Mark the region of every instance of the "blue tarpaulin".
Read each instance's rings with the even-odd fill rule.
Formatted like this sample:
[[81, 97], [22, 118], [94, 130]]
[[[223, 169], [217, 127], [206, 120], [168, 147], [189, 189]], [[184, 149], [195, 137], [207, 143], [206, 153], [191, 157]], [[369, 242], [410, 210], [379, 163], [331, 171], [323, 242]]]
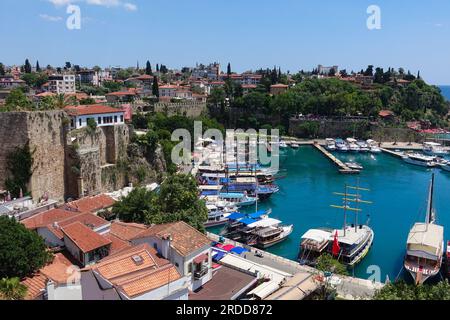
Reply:
[[264, 210], [260, 210], [256, 212], [248, 215], [249, 218], [251, 218], [255, 219], [261, 217], [261, 216], [266, 214], [266, 211]]
[[224, 257], [226, 253], [224, 252], [217, 252], [217, 254], [213, 256], [213, 260], [215, 261], [219, 261], [220, 260]]
[[239, 255], [243, 253], [243, 252], [247, 252], [250, 251], [246, 249], [241, 247], [236, 247], [232, 249], [231, 248], [230, 252], [235, 253]]
[[227, 217], [230, 220], [236, 220], [241, 219], [245, 217], [245, 214], [239, 213], [240, 212], [235, 212], [231, 214]]
[[246, 225], [249, 225], [256, 222], [258, 221], [253, 219], [247, 218], [240, 220], [240, 222]]

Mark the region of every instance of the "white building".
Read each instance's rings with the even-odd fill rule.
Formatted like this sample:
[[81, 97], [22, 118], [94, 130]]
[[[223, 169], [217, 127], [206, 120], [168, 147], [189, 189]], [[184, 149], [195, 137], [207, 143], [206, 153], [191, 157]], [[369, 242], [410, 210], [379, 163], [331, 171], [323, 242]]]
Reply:
[[211, 241], [203, 234], [194, 228], [183, 222], [177, 222], [159, 225], [155, 225], [133, 237], [130, 241], [134, 244], [147, 244], [156, 249], [159, 254], [170, 261], [176, 268], [182, 277], [188, 277], [189, 281], [189, 290], [194, 291], [196, 290], [212, 279], [212, 268]]
[[164, 85], [159, 87], [159, 93], [160, 97], [176, 97], [177, 95], [177, 91], [179, 88], [178, 86], [172, 85]]
[[125, 123], [124, 115], [125, 111], [122, 109], [112, 107], [103, 105], [82, 105], [78, 106], [69, 106], [65, 108], [65, 110], [71, 118], [70, 129], [79, 129], [87, 126], [89, 119], [93, 119], [99, 127], [106, 126], [117, 125], [121, 125]]
[[66, 74], [62, 75], [53, 75], [49, 77], [49, 91], [59, 94], [71, 94], [76, 93], [76, 82], [75, 75], [71, 74]]

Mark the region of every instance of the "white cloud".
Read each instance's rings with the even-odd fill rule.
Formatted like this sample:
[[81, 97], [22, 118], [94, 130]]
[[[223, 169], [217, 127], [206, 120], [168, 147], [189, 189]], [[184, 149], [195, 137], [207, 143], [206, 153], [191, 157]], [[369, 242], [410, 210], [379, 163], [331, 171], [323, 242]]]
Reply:
[[125, 10], [130, 11], [135, 11], [137, 10], [137, 6], [135, 4], [129, 3], [124, 3], [123, 5], [125, 9]]
[[121, 7], [125, 9], [127, 11], [135, 11], [139, 8], [135, 4], [128, 2], [124, 2], [121, 0], [46, 0], [49, 2], [58, 7], [64, 6], [77, 2], [84, 2], [89, 5], [101, 6], [104, 7], [108, 8], [115, 7]]
[[62, 20], [64, 18], [57, 16], [52, 16], [45, 14], [40, 14], [39, 17], [47, 21], [53, 22], [57, 22]]

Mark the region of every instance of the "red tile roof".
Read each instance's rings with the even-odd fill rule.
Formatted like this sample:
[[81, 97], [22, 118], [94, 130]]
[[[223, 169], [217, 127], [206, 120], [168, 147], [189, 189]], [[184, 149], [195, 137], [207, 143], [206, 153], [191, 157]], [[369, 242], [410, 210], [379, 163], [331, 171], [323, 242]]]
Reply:
[[52, 262], [47, 265], [38, 271], [45, 276], [58, 284], [63, 284], [67, 283], [68, 279], [74, 277], [73, 272], [76, 270], [73, 262], [66, 257], [63, 253], [56, 253]]
[[55, 222], [68, 218], [72, 217], [75, 215], [79, 214], [79, 212], [72, 212], [61, 209], [51, 209], [51, 210], [43, 212], [26, 219], [22, 220], [21, 223], [25, 225], [26, 228], [32, 230], [36, 229], [40, 227], [44, 227]]
[[111, 233], [109, 233], [104, 235], [105, 238], [111, 241], [110, 254], [114, 254], [123, 250], [124, 249], [131, 247], [131, 244], [128, 242], [123, 240]]
[[105, 209], [112, 207], [116, 201], [110, 196], [103, 194], [91, 197], [85, 197], [78, 200], [73, 201], [67, 204], [68, 206], [76, 209], [82, 212], [92, 212], [94, 213], [99, 211]]
[[384, 117], [393, 116], [394, 114], [394, 112], [390, 110], [382, 110], [379, 112], [379, 116]]
[[79, 116], [82, 115], [93, 115], [97, 114], [116, 113], [122, 113], [125, 111], [122, 109], [116, 108], [104, 105], [83, 105], [79, 106], [68, 106], [63, 109], [71, 115]]
[[75, 222], [71, 224], [61, 228], [62, 232], [83, 252], [86, 253], [94, 250], [98, 248], [109, 245], [113, 242], [98, 234], [84, 224], [80, 222]]
[[282, 84], [275, 84], [270, 86], [272, 87], [270, 88], [288, 88], [288, 85]]
[[181, 256], [186, 256], [198, 250], [203, 247], [210, 245], [211, 241], [203, 234], [183, 221], [157, 225], [152, 226], [134, 237], [133, 239], [137, 239], [149, 237], [165, 238], [170, 235], [172, 238], [171, 245]]
[[142, 232], [142, 231], [147, 230], [148, 227], [142, 224], [131, 223], [127, 223], [118, 221], [114, 221], [111, 225], [111, 229], [110, 233], [113, 234], [119, 238], [123, 240], [128, 241]]
[[124, 91], [120, 92], [115, 92], [106, 94], [106, 96], [132, 96], [136, 95], [136, 92], [130, 91]]
[[21, 281], [21, 283], [27, 287], [27, 292], [25, 298], [25, 300], [34, 300], [42, 296], [46, 288], [46, 286], [48, 279], [46, 276], [39, 272], [34, 275], [30, 277], [28, 277]]

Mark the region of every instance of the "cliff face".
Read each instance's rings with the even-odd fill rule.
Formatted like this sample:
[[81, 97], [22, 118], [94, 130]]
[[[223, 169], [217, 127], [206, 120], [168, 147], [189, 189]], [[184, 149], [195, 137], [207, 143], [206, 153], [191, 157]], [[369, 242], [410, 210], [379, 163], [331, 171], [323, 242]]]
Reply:
[[131, 183], [146, 183], [155, 182], [165, 169], [163, 154], [158, 151], [151, 161], [147, 160], [137, 146], [130, 142], [130, 131], [127, 125], [122, 125], [98, 128], [94, 130], [84, 129], [68, 131], [67, 126], [68, 121], [66, 112], [60, 111], [44, 111], [42, 112], [20, 112], [0, 113], [0, 135], [2, 142], [0, 146], [0, 189], [5, 189], [5, 181], [9, 175], [6, 164], [9, 155], [15, 150], [29, 144], [33, 159], [33, 171], [28, 188], [36, 201], [46, 193], [52, 198], [61, 201], [68, 198], [78, 198], [82, 196], [112, 191], [123, 187]]

